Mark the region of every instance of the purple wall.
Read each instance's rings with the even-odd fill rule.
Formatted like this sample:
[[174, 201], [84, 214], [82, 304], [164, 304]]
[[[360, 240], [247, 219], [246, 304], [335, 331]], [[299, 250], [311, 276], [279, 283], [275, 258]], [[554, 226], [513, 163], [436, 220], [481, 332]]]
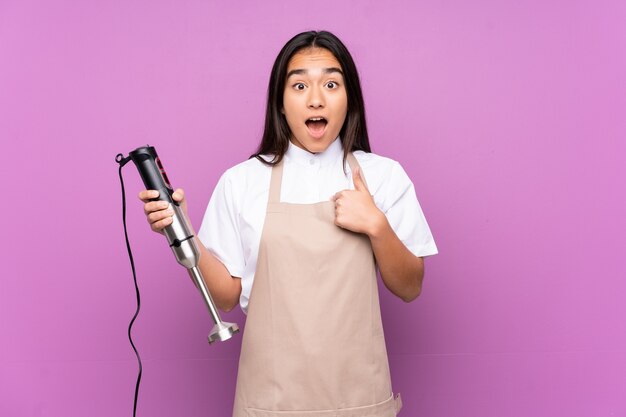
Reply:
[[[3, 215], [3, 269], [0, 281], [0, 416], [130, 416], [137, 365], [125, 333], [135, 308], [134, 291], [123, 239], [120, 192], [114, 155], [148, 143], [156, 146], [174, 184], [187, 189], [191, 218], [197, 227], [219, 174], [252, 153], [260, 137], [266, 85], [271, 64], [283, 43], [298, 31], [324, 27], [337, 33], [353, 52], [362, 76], [374, 151], [399, 160], [412, 178], [441, 253], [428, 260], [424, 292], [416, 302], [407, 305], [385, 292], [381, 298], [395, 389], [403, 393], [406, 417], [625, 416], [626, 412], [625, 250], [626, 82], [626, 8], [623, 1], [424, 1], [420, 2], [330, 1], [233, 2], [229, 1], [0, 1], [0, 127], [2, 171], [9, 210]], [[149, 231], [137, 196], [141, 183], [132, 165], [124, 171], [129, 201], [128, 221], [142, 295], [142, 311], [133, 333], [145, 364], [138, 416], [229, 416], [241, 339], [210, 347], [205, 342], [210, 322], [196, 290], [175, 262], [163, 239]], [[243, 323], [239, 310], [224, 317]]]

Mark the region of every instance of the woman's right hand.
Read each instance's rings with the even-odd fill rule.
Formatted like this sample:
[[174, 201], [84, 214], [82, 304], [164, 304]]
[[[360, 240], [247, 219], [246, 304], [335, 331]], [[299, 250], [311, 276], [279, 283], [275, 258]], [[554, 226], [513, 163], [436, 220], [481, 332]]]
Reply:
[[[207, 250], [197, 236], [194, 237], [201, 254], [199, 261], [198, 266], [202, 273], [205, 282], [218, 308], [226, 312], [231, 311], [239, 302], [241, 291], [241, 279], [232, 277], [226, 267], [213, 255]], [[138, 197], [144, 204], [144, 210], [149, 224], [153, 231], [163, 234], [163, 229], [171, 224], [174, 212], [167, 202], [157, 200], [149, 201], [159, 196], [159, 192], [154, 190], [144, 190], [139, 193]], [[182, 209], [187, 215], [187, 205], [183, 189], [177, 189], [172, 195], [173, 200], [180, 203]]]
[[[159, 200], [151, 201], [150, 200], [159, 197], [159, 192], [155, 190], [144, 190], [139, 193], [138, 197], [144, 204], [144, 210], [149, 224], [152, 230], [163, 235], [163, 229], [171, 224], [173, 220], [172, 217], [174, 213], [173, 209], [169, 207], [169, 202]], [[179, 202], [181, 207], [186, 215], [187, 211], [187, 205], [183, 189], [177, 189], [172, 195], [173, 200]]]

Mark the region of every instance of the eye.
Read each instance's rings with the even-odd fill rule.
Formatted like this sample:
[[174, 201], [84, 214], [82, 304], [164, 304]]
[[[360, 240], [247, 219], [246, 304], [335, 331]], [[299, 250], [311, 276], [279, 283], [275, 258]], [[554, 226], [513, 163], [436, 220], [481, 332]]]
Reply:
[[338, 87], [338, 84], [336, 82], [332, 81], [331, 81], [326, 84], [326, 86], [330, 89], [334, 89]]
[[305, 89], [305, 85], [302, 83], [297, 83], [293, 85], [293, 89], [294, 88], [297, 90], [301, 91]]

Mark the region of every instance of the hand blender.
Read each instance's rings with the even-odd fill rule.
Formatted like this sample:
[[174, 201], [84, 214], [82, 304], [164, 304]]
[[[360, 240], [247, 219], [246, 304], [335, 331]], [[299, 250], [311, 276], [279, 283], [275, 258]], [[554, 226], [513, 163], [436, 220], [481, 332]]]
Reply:
[[208, 342], [212, 343], [217, 340], [226, 341], [239, 331], [237, 324], [222, 321], [203, 278], [198, 266], [201, 253], [195, 240], [195, 234], [186, 215], [178, 203], [172, 199], [173, 190], [154, 147], [148, 146], [138, 148], [128, 154], [135, 164], [147, 189], [159, 191], [159, 196], [151, 201], [161, 200], [169, 203], [174, 212], [172, 224], [163, 229], [168, 242], [179, 264], [187, 268], [200, 291], [215, 325], [209, 333]]

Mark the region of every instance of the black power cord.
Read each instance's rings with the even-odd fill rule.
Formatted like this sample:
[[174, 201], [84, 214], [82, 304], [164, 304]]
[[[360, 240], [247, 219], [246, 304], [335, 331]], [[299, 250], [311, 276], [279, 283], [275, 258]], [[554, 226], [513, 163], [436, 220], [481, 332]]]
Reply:
[[119, 165], [119, 176], [121, 184], [122, 196], [122, 213], [125, 239], [133, 276], [136, 294], [137, 308], [135, 313], [130, 322], [128, 329], [128, 338], [137, 358], [139, 366], [138, 374], [135, 389], [133, 411], [133, 417], [136, 416], [137, 403], [140, 383], [142, 375], [142, 363], [138, 352], [132, 339], [131, 330], [140, 310], [140, 295], [136, 275], [135, 267], [132, 253], [128, 237], [126, 221], [126, 206], [125, 189], [122, 174], [122, 168], [131, 158], [124, 158], [122, 154], [118, 154], [116, 157], [116, 161]]

